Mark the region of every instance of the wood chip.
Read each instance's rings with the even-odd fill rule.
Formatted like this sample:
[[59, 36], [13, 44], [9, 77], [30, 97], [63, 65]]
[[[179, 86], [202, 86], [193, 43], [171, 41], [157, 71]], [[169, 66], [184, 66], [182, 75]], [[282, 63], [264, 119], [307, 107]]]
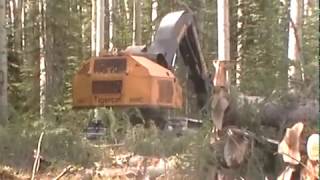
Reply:
[[287, 128], [286, 132], [284, 137], [278, 146], [278, 153], [283, 155], [283, 159], [285, 163], [286, 162], [295, 165], [299, 164], [300, 159], [301, 161], [300, 148], [300, 138], [304, 125], [304, 124], [300, 122], [295, 124], [290, 128]]

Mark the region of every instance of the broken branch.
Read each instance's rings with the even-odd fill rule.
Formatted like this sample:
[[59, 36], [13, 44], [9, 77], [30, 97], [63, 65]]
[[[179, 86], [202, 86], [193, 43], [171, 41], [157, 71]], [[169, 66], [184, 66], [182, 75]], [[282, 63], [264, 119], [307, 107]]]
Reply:
[[250, 137], [256, 139], [256, 140], [262, 142], [260, 141], [265, 141], [272, 144], [278, 145], [280, 142], [276, 140], [268, 138], [263, 136], [259, 136], [252, 132], [248, 130], [243, 130], [235, 128], [229, 128], [227, 129], [237, 133]]
[[58, 176], [53, 179], [54, 180], [58, 180], [63, 177], [63, 176], [67, 174], [67, 172], [69, 172], [72, 167], [70, 164], [69, 166], [68, 166], [65, 168], [63, 170]]
[[40, 161], [39, 156], [40, 158], [40, 152], [41, 144], [44, 133], [45, 132], [42, 132], [39, 138], [38, 143], [36, 155], [36, 157], [34, 161], [33, 167], [31, 180], [34, 180], [35, 176], [35, 174], [38, 170], [40, 165]]

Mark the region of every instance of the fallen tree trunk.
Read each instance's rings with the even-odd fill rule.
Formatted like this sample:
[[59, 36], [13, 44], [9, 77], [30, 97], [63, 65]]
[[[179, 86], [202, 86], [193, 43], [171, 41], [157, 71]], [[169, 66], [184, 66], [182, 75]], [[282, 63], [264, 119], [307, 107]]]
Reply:
[[319, 102], [316, 100], [310, 100], [310, 99], [303, 102], [292, 104], [294, 105], [287, 106], [277, 103], [267, 103], [261, 108], [262, 122], [263, 125], [276, 127], [279, 128], [289, 127], [297, 122], [301, 121], [307, 123], [311, 123], [316, 122], [319, 116]]
[[269, 98], [262, 97], [256, 96], [246, 96], [241, 94], [231, 98], [229, 106], [225, 112], [223, 119], [223, 127], [232, 125], [236, 125], [244, 119], [250, 118], [250, 113], [251, 115], [253, 111], [257, 111], [253, 113], [257, 113], [256, 120], [260, 122], [264, 126], [273, 127], [279, 129], [284, 129], [293, 125], [298, 122], [302, 122], [306, 124], [315, 124], [319, 117], [319, 102], [315, 99], [302, 99], [291, 97], [291, 99], [286, 102], [268, 100]]

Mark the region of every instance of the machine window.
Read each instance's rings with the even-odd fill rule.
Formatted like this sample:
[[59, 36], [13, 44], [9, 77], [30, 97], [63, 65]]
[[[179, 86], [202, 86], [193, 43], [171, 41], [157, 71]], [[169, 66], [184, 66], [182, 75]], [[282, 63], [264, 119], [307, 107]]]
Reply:
[[97, 73], [121, 73], [125, 72], [126, 68], [126, 59], [124, 58], [118, 58], [114, 59], [96, 59], [94, 62], [94, 72]]
[[120, 94], [122, 89], [122, 80], [111, 80], [107, 81], [93, 81], [92, 84], [92, 93], [95, 94]]
[[164, 103], [168, 103], [172, 102], [173, 96], [173, 85], [172, 81], [168, 80], [158, 80], [159, 92], [159, 97], [158, 101]]

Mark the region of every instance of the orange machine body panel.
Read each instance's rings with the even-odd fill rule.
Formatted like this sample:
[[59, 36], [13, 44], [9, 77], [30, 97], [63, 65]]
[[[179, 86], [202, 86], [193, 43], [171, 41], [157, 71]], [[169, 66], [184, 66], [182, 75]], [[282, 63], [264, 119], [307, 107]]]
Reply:
[[143, 107], [155, 107], [178, 108], [182, 108], [182, 89], [174, 75], [171, 71], [148, 59], [142, 56], [122, 55], [124, 56], [111, 56], [95, 57], [90, 59], [83, 63], [80, 69], [75, 76], [73, 80], [72, 90], [73, 94], [73, 106], [76, 108], [92, 108], [102, 106]]

